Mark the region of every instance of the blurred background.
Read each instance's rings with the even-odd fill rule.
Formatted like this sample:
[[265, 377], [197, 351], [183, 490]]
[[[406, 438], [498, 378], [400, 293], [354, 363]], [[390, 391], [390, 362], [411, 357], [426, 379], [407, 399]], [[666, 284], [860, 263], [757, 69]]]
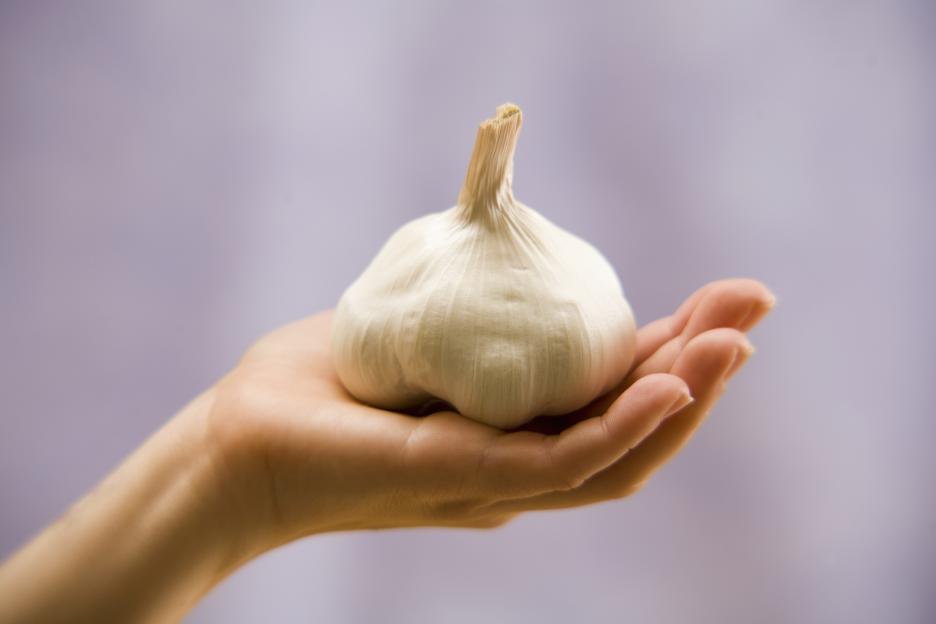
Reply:
[[0, 9], [0, 556], [5, 557], [89, 489], [188, 400], [223, 374], [253, 339], [285, 322], [331, 306], [394, 230], [410, 218], [454, 204], [478, 124], [507, 99], [523, 106], [526, 119], [516, 158], [515, 195], [557, 223], [594, 243], [615, 265], [641, 323], [670, 312], [699, 285], [737, 274], [760, 278], [778, 293], [779, 307], [752, 337], [759, 350], [694, 441], [634, 499], [580, 510], [531, 515], [493, 533], [426, 530], [323, 536], [284, 547], [248, 565], [215, 590], [190, 616], [188, 622], [848, 622], [931, 622], [936, 620], [936, 491], [933, 293], [936, 258], [936, 7], [925, 0], [642, 2], [569, 3], [100, 1], [76, 3], [4, 0]]

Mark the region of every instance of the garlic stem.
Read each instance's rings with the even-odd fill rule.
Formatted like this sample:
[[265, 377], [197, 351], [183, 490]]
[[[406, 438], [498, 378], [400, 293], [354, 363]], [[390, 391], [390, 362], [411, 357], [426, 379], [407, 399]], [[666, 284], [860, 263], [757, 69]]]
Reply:
[[513, 174], [513, 158], [518, 135], [522, 124], [522, 113], [519, 107], [510, 103], [505, 103], [497, 108], [495, 117], [487, 120], [480, 125], [465, 180], [458, 198], [458, 205], [462, 213], [470, 220], [483, 219], [488, 220], [505, 210], [509, 210], [514, 201], [511, 187]]

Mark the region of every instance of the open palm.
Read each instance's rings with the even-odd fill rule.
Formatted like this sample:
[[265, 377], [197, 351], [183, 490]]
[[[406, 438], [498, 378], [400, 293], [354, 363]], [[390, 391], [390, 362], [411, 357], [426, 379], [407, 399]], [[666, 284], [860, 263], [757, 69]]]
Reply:
[[710, 283], [689, 297], [676, 312], [639, 329], [635, 364], [618, 388], [571, 415], [538, 419], [510, 433], [470, 420], [446, 409], [423, 415], [406, 414], [365, 406], [346, 393], [332, 367], [329, 351], [330, 311], [285, 326], [256, 342], [233, 371], [216, 386], [208, 431], [222, 448], [220, 470], [233, 501], [259, 531], [278, 543], [321, 531], [430, 525], [480, 527], [500, 526], [519, 512], [580, 506], [630, 495], [683, 446], [721, 395], [725, 382], [743, 363], [752, 350], [745, 335], [772, 307], [773, 297], [761, 283], [741, 278]]

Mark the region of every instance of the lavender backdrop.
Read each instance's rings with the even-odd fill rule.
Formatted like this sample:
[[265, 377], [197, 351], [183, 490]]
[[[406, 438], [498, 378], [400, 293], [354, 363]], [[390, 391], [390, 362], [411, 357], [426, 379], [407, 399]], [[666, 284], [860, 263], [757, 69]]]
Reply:
[[719, 276], [750, 275], [765, 280], [781, 298], [773, 318], [752, 336], [760, 350], [694, 442], [637, 497], [622, 503], [527, 517], [495, 533], [433, 531], [335, 535], [291, 545], [254, 562], [216, 589], [190, 617], [191, 622], [882, 622], [932, 622], [936, 617], [936, 547], [933, 286], [936, 191], [936, 10], [931, 2], [874, 0], [555, 3], [368, 3], [169, 1], [64, 3], [3, 0], [0, 16], [0, 554], [5, 556], [79, 497], [187, 400], [222, 374], [254, 337], [284, 322], [330, 306], [390, 233], [407, 219], [454, 203], [477, 124], [506, 99], [526, 109], [516, 168], [516, 195], [556, 222], [594, 242], [616, 265], [641, 322], [669, 312], [696, 287]]

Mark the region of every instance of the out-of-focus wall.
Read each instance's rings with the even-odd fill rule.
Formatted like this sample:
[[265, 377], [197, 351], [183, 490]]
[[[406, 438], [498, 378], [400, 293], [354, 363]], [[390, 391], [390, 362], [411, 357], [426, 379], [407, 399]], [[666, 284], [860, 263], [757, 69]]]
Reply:
[[293, 544], [257, 560], [214, 591], [191, 615], [190, 622], [889, 622], [935, 621], [936, 492], [933, 297], [936, 235], [936, 12], [928, 2], [723, 0], [703, 3], [193, 2], [7, 2], [0, 7], [0, 556], [5, 556], [79, 497], [193, 395], [219, 377], [254, 338], [279, 324], [330, 306], [393, 230], [412, 217], [451, 206], [459, 189], [477, 124], [507, 99], [524, 106], [525, 124], [516, 159], [515, 192], [521, 200], [598, 246], [616, 266], [641, 322], [669, 312], [697, 286], [721, 276], [756, 276], [776, 290], [780, 306], [752, 338], [760, 350], [690, 446], [635, 499], [581, 510], [530, 516], [492, 533], [431, 530], [327, 536]]

